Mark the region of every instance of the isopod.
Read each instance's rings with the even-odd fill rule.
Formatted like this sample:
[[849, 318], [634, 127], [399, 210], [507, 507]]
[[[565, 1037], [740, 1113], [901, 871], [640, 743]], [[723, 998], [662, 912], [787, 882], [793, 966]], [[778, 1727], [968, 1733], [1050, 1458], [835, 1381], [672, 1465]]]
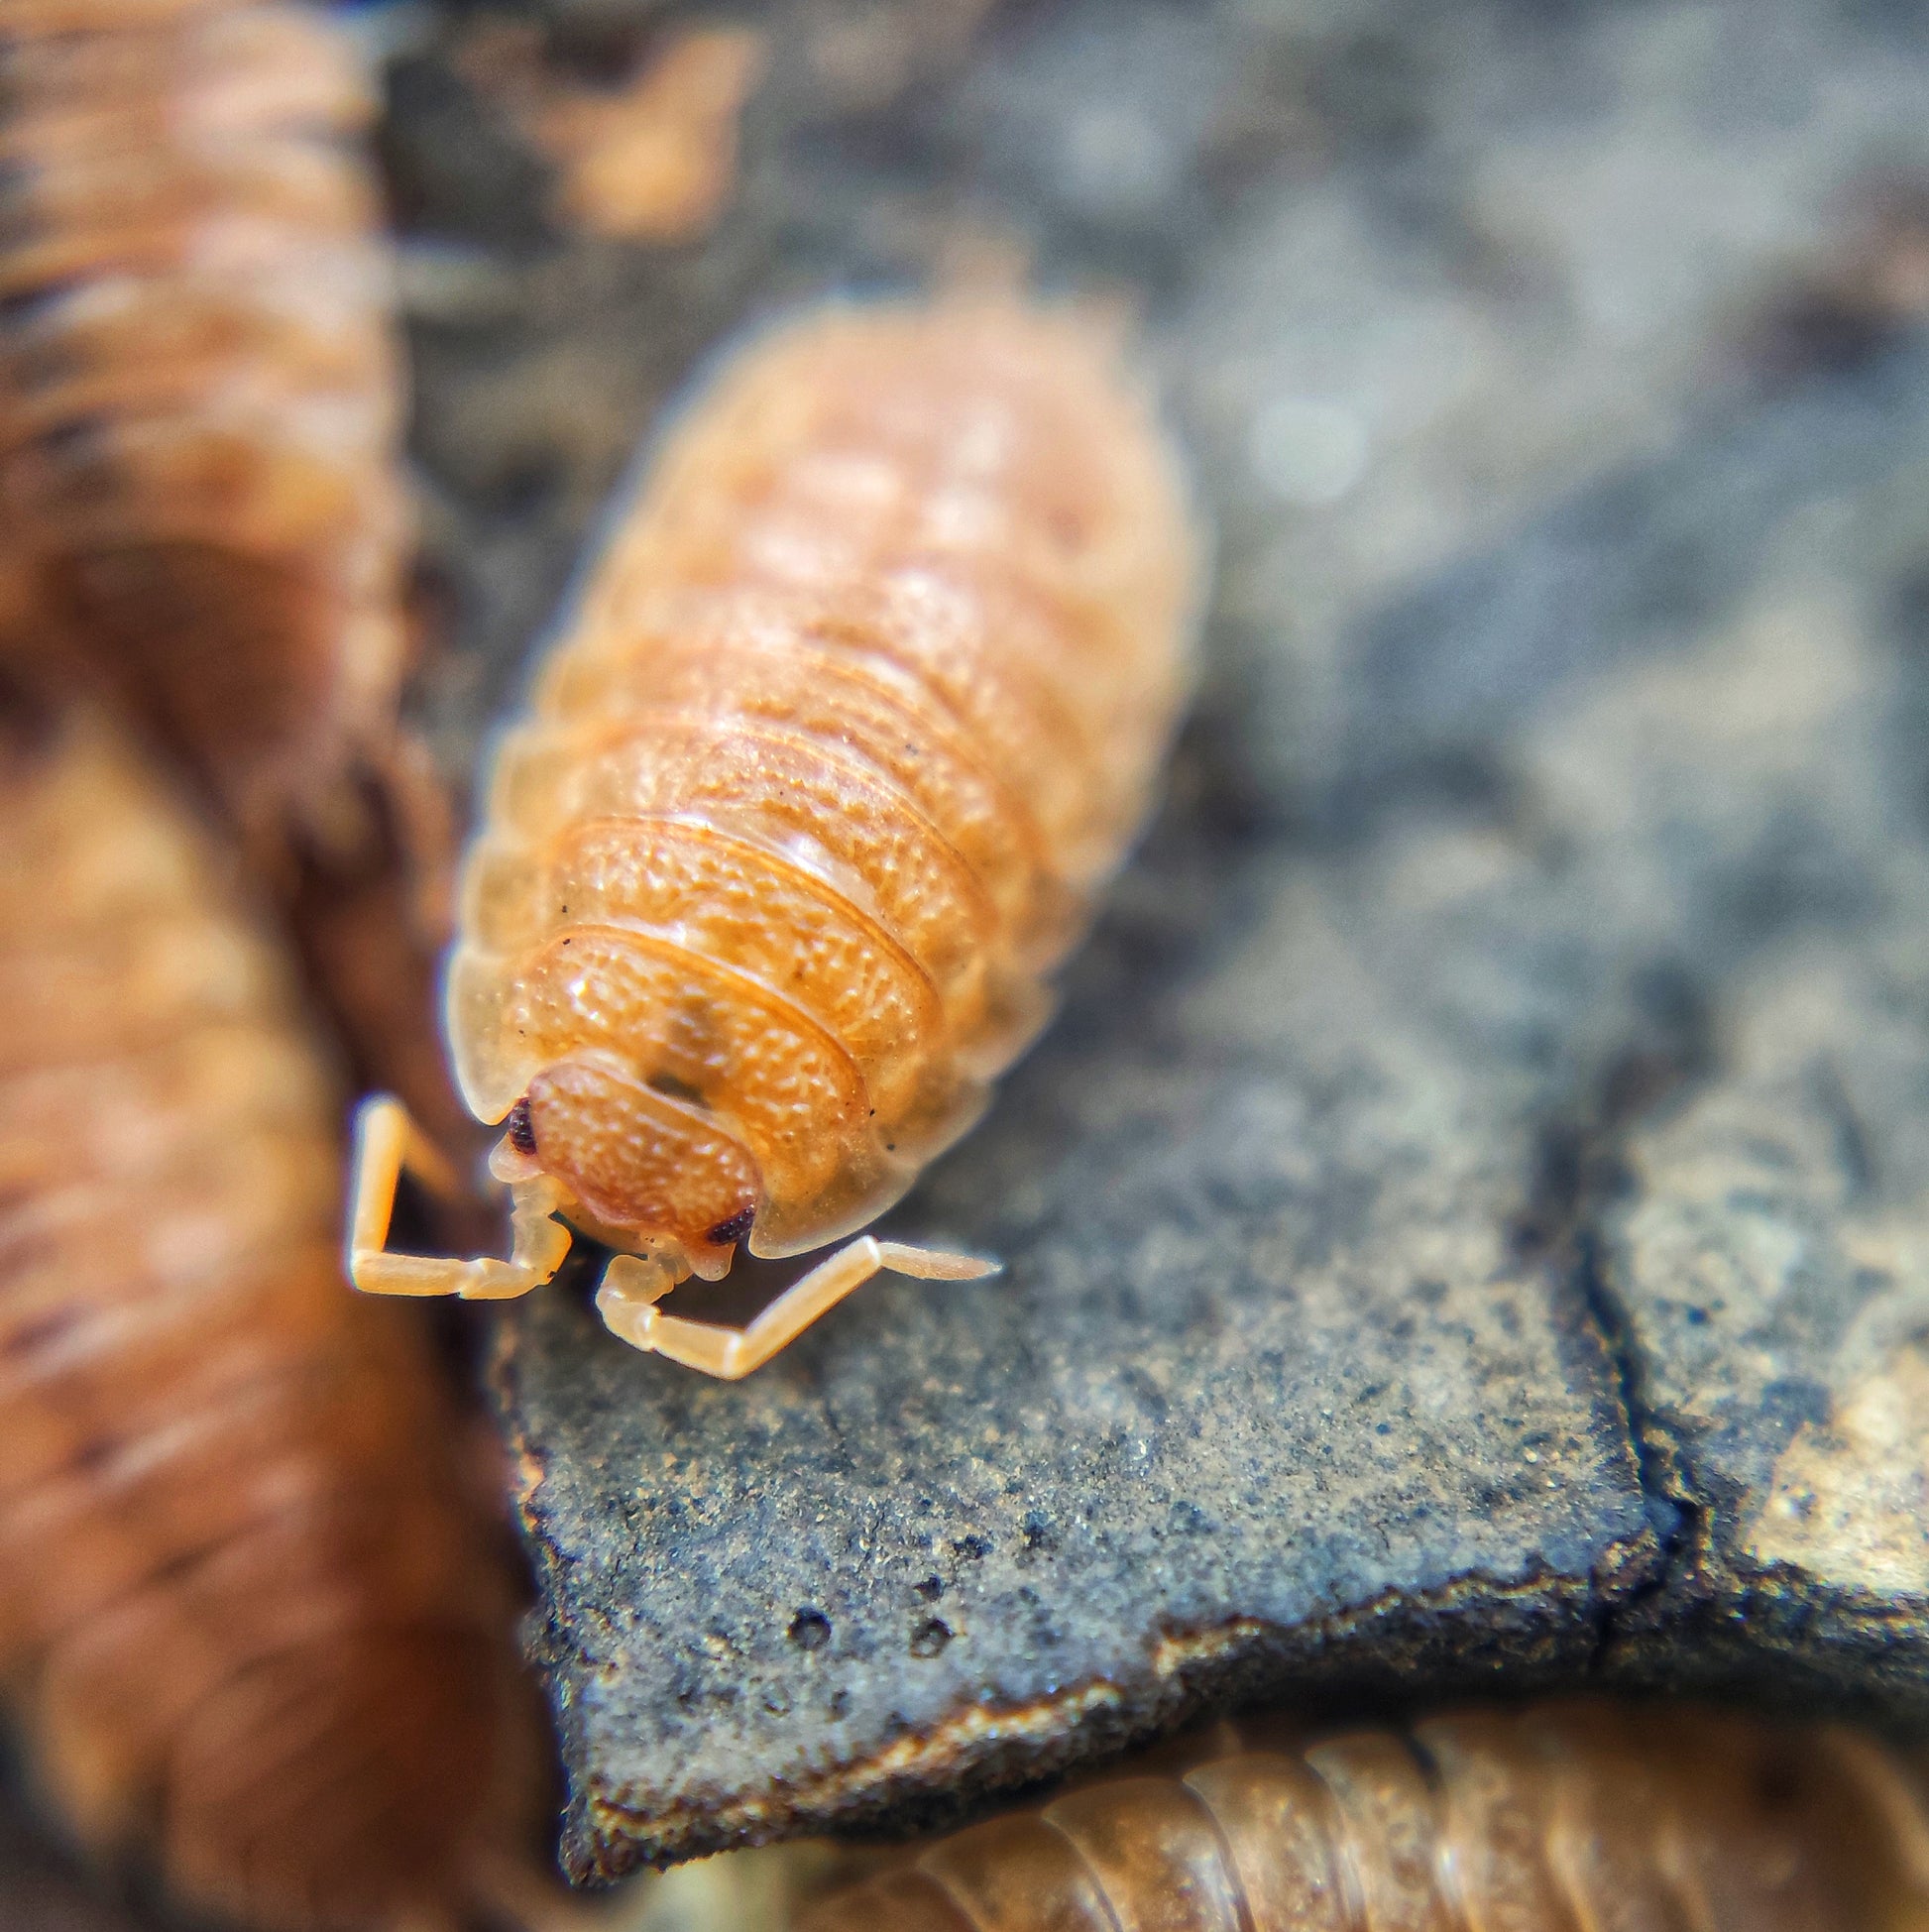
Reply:
[[338, 1266], [339, 1093], [277, 953], [249, 920], [212, 839], [102, 714], [65, 715], [8, 692], [0, 706], [0, 1666], [51, 1807], [98, 1852], [154, 1858], [178, 1898], [263, 1925], [306, 1928], [385, 1923], [452, 1896], [480, 1835], [518, 1826], [525, 1736], [509, 1631], [514, 1610], [486, 1517], [469, 1507], [435, 1366], [399, 1312], [342, 1295]]
[[391, 260], [361, 140], [374, 109], [373, 87], [349, 39], [316, 8], [259, 0], [10, 0], [0, 21], [0, 510], [31, 582], [30, 623], [0, 643], [38, 682], [57, 664], [72, 683], [103, 687], [196, 777], [244, 836], [255, 866], [283, 895], [311, 976], [365, 1078], [397, 1087], [445, 1135], [465, 1121], [432, 1050], [434, 955], [447, 929], [435, 905], [448, 817], [426, 759], [394, 723], [407, 642], [401, 591], [411, 529], [398, 465], [403, 384], [395, 339]]
[[[984, 1108], [988, 1084], [1044, 1024], [1048, 983], [1142, 816], [1189, 678], [1199, 550], [1174, 454], [1110, 341], [1085, 315], [959, 296], [926, 306], [830, 307], [771, 334], [738, 359], [674, 435], [609, 541], [497, 762], [482, 831], [467, 859], [444, 1018], [458, 1082], [478, 1119], [508, 1125], [491, 1164], [513, 1197], [512, 1258], [463, 1261], [386, 1253], [389, 1210], [403, 1167], [435, 1176], [434, 1152], [386, 1099], [365, 1108], [348, 1265], [364, 1291], [517, 1296], [553, 1277], [571, 1242], [555, 1214], [617, 1249], [596, 1299], [621, 1338], [725, 1378], [746, 1374], [878, 1269], [952, 1280], [987, 1273], [992, 1265], [859, 1234]], [[740, 1240], [757, 1256], [786, 1257], [849, 1239], [740, 1331], [662, 1314], [655, 1305], [679, 1280], [725, 1275]]]
[[372, 90], [349, 42], [316, 10], [265, 0], [11, 0], [0, 39], [0, 501], [40, 576], [38, 649], [56, 640], [88, 657], [252, 829], [320, 811], [360, 739], [384, 737], [403, 665], [399, 587], [408, 529], [397, 460], [401, 391], [377, 194], [355, 143], [373, 112]]
[[1844, 1730], [1792, 1730], [1706, 1710], [1577, 1703], [1434, 1717], [1406, 1732], [1371, 1730], [1210, 1759], [1180, 1775], [1116, 1777], [957, 1834], [805, 1915], [805, 1932], [1921, 1932], [1929, 1923], [1929, 1814], [1919, 1782], [1873, 1739]]

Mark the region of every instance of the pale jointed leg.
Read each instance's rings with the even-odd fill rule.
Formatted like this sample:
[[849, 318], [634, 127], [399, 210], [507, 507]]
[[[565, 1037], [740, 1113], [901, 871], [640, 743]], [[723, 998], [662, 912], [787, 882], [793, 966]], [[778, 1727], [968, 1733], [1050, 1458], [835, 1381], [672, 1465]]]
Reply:
[[395, 1097], [381, 1094], [364, 1102], [356, 1118], [346, 1269], [356, 1288], [368, 1294], [503, 1299], [523, 1295], [552, 1278], [570, 1249], [570, 1231], [551, 1217], [562, 1202], [562, 1189], [545, 1175], [512, 1187], [512, 1252], [510, 1259], [413, 1256], [388, 1253], [386, 1246], [399, 1178], [404, 1171], [446, 1198], [462, 1192], [454, 1171]]
[[919, 1249], [866, 1236], [856, 1239], [802, 1277], [740, 1330], [665, 1314], [655, 1305], [675, 1286], [668, 1270], [650, 1259], [619, 1255], [610, 1262], [595, 1300], [608, 1327], [621, 1339], [721, 1379], [738, 1380], [767, 1361], [828, 1310], [881, 1270], [929, 1279], [973, 1280], [996, 1273], [1000, 1264], [974, 1256]]

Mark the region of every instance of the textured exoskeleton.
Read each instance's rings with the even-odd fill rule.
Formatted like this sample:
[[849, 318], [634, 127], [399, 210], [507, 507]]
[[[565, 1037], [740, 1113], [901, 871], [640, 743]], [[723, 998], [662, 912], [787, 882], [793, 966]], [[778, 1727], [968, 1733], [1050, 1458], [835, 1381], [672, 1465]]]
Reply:
[[481, 832], [468, 857], [445, 1018], [457, 1079], [477, 1117], [509, 1126], [493, 1162], [516, 1202], [512, 1259], [452, 1262], [382, 1253], [397, 1169], [433, 1162], [392, 1105], [368, 1113], [350, 1266], [360, 1287], [389, 1293], [517, 1295], [552, 1276], [569, 1244], [555, 1213], [617, 1248], [598, 1301], [617, 1334], [719, 1375], [743, 1374], [879, 1267], [959, 1279], [986, 1265], [859, 1237], [738, 1332], [661, 1315], [655, 1304], [681, 1278], [722, 1276], [740, 1240], [757, 1256], [791, 1256], [856, 1235], [981, 1113], [990, 1080], [1033, 1038], [1050, 1010], [1049, 980], [1141, 819], [1188, 682], [1199, 550], [1171, 450], [1109, 337], [1082, 315], [960, 298], [928, 307], [830, 308], [744, 351], [675, 432], [605, 548], [499, 755]]
[[27, 582], [28, 621], [0, 638], [26, 676], [102, 687], [187, 767], [241, 830], [257, 868], [284, 893], [317, 989], [345, 1029], [361, 1073], [400, 1088], [446, 1134], [461, 1118], [430, 1039], [448, 817], [426, 759], [395, 730], [405, 651], [402, 587], [411, 530], [398, 458], [403, 390], [380, 201], [361, 146], [376, 94], [352, 42], [321, 10], [280, 0], [10, 0], [0, 12], [0, 503], [11, 560]]
[[401, 385], [392, 330], [388, 261], [372, 179], [353, 144], [372, 114], [372, 89], [348, 42], [317, 12], [278, 0], [156, 5], [150, 0], [10, 5], [0, 45], [0, 490], [14, 546], [28, 550], [40, 575], [43, 620], [34, 646], [82, 648], [251, 825], [326, 795], [359, 737], [385, 734], [401, 670], [398, 580], [408, 531], [397, 460]]
[[1920, 1783], [1872, 1738], [1842, 1730], [1798, 1730], [1695, 1710], [1579, 1703], [1436, 1717], [1403, 1733], [1373, 1730], [1211, 1758], [1180, 1775], [1118, 1777], [1085, 1786], [1042, 1808], [997, 1818], [911, 1855], [903, 1866], [823, 1903], [803, 1920], [802, 1932], [1921, 1932], [1929, 1923], [1929, 1815]]
[[400, 1312], [341, 1293], [337, 1223], [340, 1092], [299, 1009], [285, 965], [245, 913], [213, 840], [102, 717], [59, 717], [9, 697], [0, 708], [0, 1670], [49, 1802], [96, 1850], [152, 1854], [178, 1898], [269, 1927], [427, 1924], [516, 1802], [528, 1745], [510, 1642], [513, 1606], [488, 1522], [465, 1494], [454, 1418], [420, 1336]]

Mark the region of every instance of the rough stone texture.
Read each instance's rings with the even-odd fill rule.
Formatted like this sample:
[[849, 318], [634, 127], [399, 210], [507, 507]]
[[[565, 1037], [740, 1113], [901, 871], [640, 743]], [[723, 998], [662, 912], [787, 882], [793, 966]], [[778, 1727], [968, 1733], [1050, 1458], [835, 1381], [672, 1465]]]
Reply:
[[1640, 1372], [1637, 1416], [1653, 1481], [1683, 1512], [1668, 1584], [1630, 1624], [1610, 1667], [1680, 1675], [1774, 1654], [1791, 1678], [1854, 1684], [1890, 1709], [1922, 1705], [1929, 1570], [1929, 873], [1922, 845], [1923, 766], [1917, 663], [1882, 652], [1859, 614], [1806, 574], [1671, 676], [1671, 714], [1655, 716], [1665, 685], [1600, 694], [1602, 706], [1645, 711], [1651, 734], [1700, 750], [1664, 831], [1693, 827], [1743, 860], [1730, 895], [1749, 942], [1714, 988], [1705, 1075], [1667, 1112], [1640, 1122], [1621, 1146], [1626, 1175], [1598, 1209], [1598, 1282]]
[[1488, 1092], [1441, 1028], [1409, 1014], [1383, 953], [1403, 946], [1377, 877], [1330, 881], [1290, 856], [1270, 854], [1221, 888], [1245, 906], [1204, 960], [1153, 864], [1139, 933], [1109, 935], [1111, 990], [1077, 989], [1115, 1024], [1068, 1026], [1012, 1085], [1004, 1129], [978, 1137], [898, 1219], [957, 1231], [1008, 1258], [1006, 1278], [969, 1293], [881, 1284], [745, 1385], [714, 1386], [607, 1342], [576, 1296], [552, 1295], [508, 1331], [498, 1373], [525, 1470], [524, 1503], [552, 1605], [539, 1652], [561, 1686], [566, 1760], [590, 1770], [572, 1806], [572, 1845], [698, 1850], [755, 1831], [832, 1825], [1109, 1747], [1212, 1699], [1288, 1681], [1339, 1691], [1572, 1678], [1587, 1668], [1607, 1607], [1646, 1580], [1656, 1555], [1609, 1372], [1582, 1306], [1510, 1239], [1529, 1154], [1531, 1073]]
[[[1561, 7], [1331, 0], [1006, 5], [963, 38], [938, 0], [782, 0], [763, 11], [786, 50], [750, 116], [739, 201], [707, 245], [661, 252], [595, 247], [544, 228], [542, 171], [459, 73], [472, 13], [397, 12], [390, 157], [408, 253], [431, 544], [461, 645], [427, 668], [426, 713], [454, 769], [467, 767], [633, 437], [707, 345], [783, 299], [921, 278], [975, 231], [1017, 233], [1046, 281], [1134, 291], [1222, 539], [1210, 668], [1164, 816], [1068, 978], [1064, 1019], [895, 1223], [993, 1246], [1007, 1275], [967, 1289], [879, 1282], [747, 1384], [721, 1389], [609, 1342], [570, 1283], [505, 1317], [493, 1372], [544, 1603], [533, 1625], [573, 1777], [564, 1854], [579, 1877], [823, 1826], [905, 1825], [1210, 1708], [1272, 1696], [1327, 1705], [1607, 1679], [1929, 1719], [1929, 870], [1923, 742], [1929, 566], [1929, 346], [1911, 333], [1924, 226], [1898, 185], [1929, 171], [1929, 34], [1910, 9], [1757, 0]], [[557, 56], [592, 67], [676, 9], [555, 0]]]

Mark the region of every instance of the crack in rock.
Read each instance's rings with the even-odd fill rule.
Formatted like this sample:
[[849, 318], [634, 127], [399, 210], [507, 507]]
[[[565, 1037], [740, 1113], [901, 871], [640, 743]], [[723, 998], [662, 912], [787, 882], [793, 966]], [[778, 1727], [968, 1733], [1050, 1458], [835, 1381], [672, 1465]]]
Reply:
[[[1086, 5], [1005, 9], [978, 42], [926, 46], [880, 95], [841, 94], [832, 62], [781, 62], [748, 114], [737, 206], [706, 245], [634, 258], [542, 233], [536, 184], [459, 81], [466, 13], [434, 8], [397, 80], [390, 149], [410, 219], [489, 258], [494, 310], [418, 329], [418, 452], [434, 486], [434, 552], [466, 615], [428, 708], [442, 746], [464, 765], [612, 476], [700, 350], [798, 290], [926, 283], [958, 245], [957, 181], [1039, 249], [1047, 285], [1129, 284], [1225, 541], [1203, 689], [1157, 828], [1069, 975], [1061, 1022], [896, 1220], [1003, 1254], [998, 1283], [949, 1292], [879, 1281], [740, 1388], [717, 1390], [610, 1342], [567, 1289], [506, 1314], [492, 1373], [545, 1607], [537, 1629], [573, 1783], [566, 1856], [584, 1876], [788, 1831], [889, 1825], [1252, 1697], [1373, 1700], [1605, 1678], [1926, 1712], [1929, 1659], [1908, 1526], [1929, 1171], [1923, 688], [1878, 615], [1924, 576], [1929, 346], [1900, 319], [1825, 380], [1782, 362], [1764, 388], [1743, 319], [1841, 232], [1848, 155], [1928, 156], [1929, 31], [1788, 0], [1581, 9]], [[807, 44], [819, 8], [778, 0], [759, 10], [781, 43]], [[1360, 33], [1397, 32], [1399, 63], [1359, 60]], [[869, 17], [912, 33], [929, 9], [885, 3]], [[1191, 1634], [1237, 1634], [1162, 1673]]]

